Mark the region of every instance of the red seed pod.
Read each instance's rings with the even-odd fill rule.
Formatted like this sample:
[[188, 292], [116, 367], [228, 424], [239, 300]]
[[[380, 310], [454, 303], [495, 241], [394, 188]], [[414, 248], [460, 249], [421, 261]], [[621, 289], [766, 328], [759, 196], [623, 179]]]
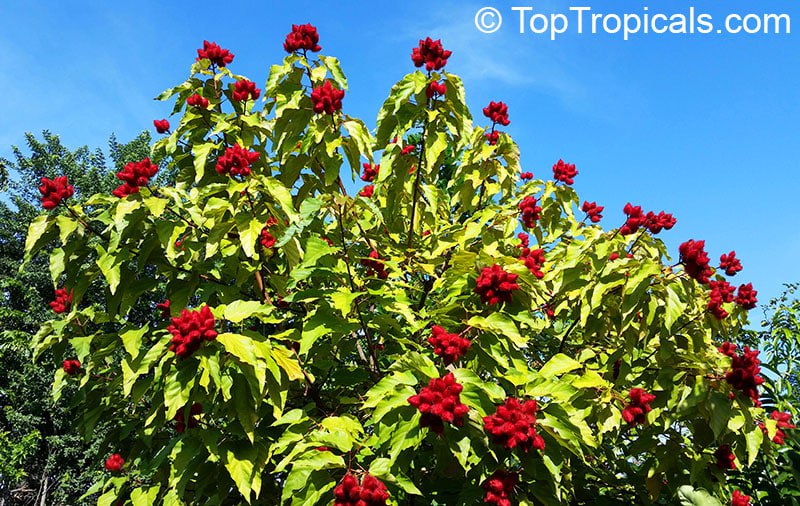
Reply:
[[448, 50], [444, 50], [440, 39], [432, 40], [429, 36], [425, 39], [419, 41], [419, 46], [413, 49], [411, 57], [416, 67], [421, 67], [424, 65], [427, 71], [439, 70], [445, 66], [452, 52]]
[[198, 57], [197, 57], [196, 61], [200, 61], [202, 59], [208, 59], [213, 64], [219, 67], [224, 67], [233, 61], [234, 55], [229, 50], [221, 48], [217, 43], [204, 40], [203, 44], [203, 48], [197, 50]]
[[506, 272], [500, 265], [494, 264], [493, 266], [483, 268], [477, 280], [474, 292], [478, 294], [483, 302], [493, 305], [503, 302], [510, 302], [514, 291], [518, 290], [519, 286], [516, 282], [518, 275]]
[[45, 177], [40, 180], [41, 184], [38, 188], [41, 194], [42, 207], [47, 210], [51, 210], [58, 206], [61, 202], [74, 195], [74, 187], [69, 184], [67, 176], [60, 176], [51, 180]]
[[460, 428], [464, 422], [463, 418], [469, 410], [467, 406], [461, 403], [459, 395], [463, 387], [457, 383], [453, 374], [449, 373], [444, 377], [431, 379], [428, 386], [422, 388], [418, 394], [409, 397], [408, 402], [422, 413], [420, 423], [422, 427], [428, 427], [437, 434], [442, 434], [444, 430], [444, 423], [450, 423]]
[[193, 310], [183, 309], [180, 316], [171, 318], [171, 324], [166, 328], [172, 335], [170, 350], [176, 353], [179, 358], [185, 358], [189, 356], [199, 348], [203, 341], [210, 341], [216, 339], [217, 333], [215, 330], [215, 319], [208, 306], [204, 305], [198, 310]]

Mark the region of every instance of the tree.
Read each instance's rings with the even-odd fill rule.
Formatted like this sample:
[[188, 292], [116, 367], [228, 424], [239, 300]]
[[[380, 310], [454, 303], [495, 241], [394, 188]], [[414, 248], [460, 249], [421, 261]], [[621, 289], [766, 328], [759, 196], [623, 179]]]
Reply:
[[[51, 397], [52, 373], [52, 355], [47, 353], [48, 364], [33, 364], [30, 339], [51, 315], [47, 302], [52, 299], [53, 291], [46, 253], [31, 257], [27, 268], [21, 271], [27, 227], [41, 212], [40, 194], [36, 189], [42, 177], [53, 178], [66, 174], [76, 187], [75, 198], [78, 202], [84, 196], [113, 189], [114, 169], [121, 170], [129, 160], [137, 160], [149, 153], [150, 136], [146, 132], [127, 144], [119, 144], [113, 136], [110, 140], [111, 165], [100, 150], [91, 151], [85, 147], [72, 151], [63, 146], [58, 136], [45, 131], [40, 139], [26, 133], [27, 151], [13, 147], [14, 160], [0, 160], [0, 165], [9, 169], [17, 178], [8, 184], [7, 198], [0, 202], [0, 330], [0, 404], [3, 408], [0, 412], [0, 504], [78, 504], [77, 498], [99, 477], [92, 463], [98, 460], [96, 444], [85, 444], [75, 430], [73, 414], [64, 406], [53, 405]], [[65, 400], [72, 399], [72, 388], [64, 396]]]
[[[474, 125], [460, 78], [444, 70], [450, 55], [437, 40], [422, 40], [411, 56], [418, 69], [395, 84], [379, 113], [375, 132], [341, 111], [348, 83], [335, 57], [320, 56], [316, 28], [298, 24], [286, 38], [284, 63], [272, 66], [264, 88], [228, 69], [235, 56], [215, 43], [205, 42], [187, 80], [158, 97], [174, 101], [174, 121], [156, 120], [163, 137], [153, 145], [152, 158], [128, 165], [124, 185], [77, 205], [70, 200], [68, 181], [55, 181], [43, 192], [42, 203], [55, 209], [31, 223], [26, 246], [29, 255], [52, 243], [51, 272], [61, 290], [57, 317], [43, 325], [35, 340], [36, 350], [69, 361], [55, 371], [55, 391], [74, 383], [79, 393], [74, 409], [88, 435], [100, 419], [112, 422], [103, 442], [107, 475], [87, 493], [101, 493], [98, 504], [355, 504], [358, 496], [367, 504], [721, 504], [737, 494], [728, 480], [763, 454], [774, 458], [777, 424], [759, 405], [760, 369], [756, 351], [727, 342], [739, 336], [757, 296], [750, 283], [734, 287], [726, 279], [742, 269], [733, 251], [712, 266], [703, 241], [684, 241], [675, 264], [656, 235], [676, 224], [672, 215], [627, 204], [623, 225], [606, 231], [599, 225], [604, 207], [580, 201], [571, 186], [579, 171], [560, 159], [547, 182], [521, 170], [518, 147], [502, 128], [510, 124], [507, 106], [493, 101], [483, 111], [491, 126]], [[152, 184], [156, 162], [176, 174], [175, 184]], [[368, 183], [354, 196], [347, 193], [342, 170]], [[105, 297], [87, 301], [87, 286], [105, 282]], [[161, 283], [168, 298], [159, 304], [143, 296]]]

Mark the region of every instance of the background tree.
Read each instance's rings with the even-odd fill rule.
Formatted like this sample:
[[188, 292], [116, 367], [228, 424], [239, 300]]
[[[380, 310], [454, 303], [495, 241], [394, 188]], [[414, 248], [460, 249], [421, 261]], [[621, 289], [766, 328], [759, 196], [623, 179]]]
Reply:
[[48, 302], [54, 298], [47, 254], [33, 256], [24, 270], [20, 271], [24, 255], [24, 243], [28, 225], [42, 212], [38, 187], [41, 178], [67, 175], [75, 187], [75, 200], [82, 201], [87, 196], [112, 190], [118, 181], [114, 174], [130, 160], [138, 160], [149, 154], [150, 134], [145, 132], [130, 142], [120, 144], [113, 135], [109, 141], [110, 159], [101, 151], [84, 147], [71, 151], [62, 144], [58, 136], [45, 131], [40, 138], [26, 133], [26, 149], [13, 147], [13, 160], [0, 160], [0, 165], [9, 169], [14, 179], [9, 181], [0, 201], [0, 364], [0, 467], [0, 504], [80, 504], [78, 499], [99, 475], [94, 464], [98, 459], [96, 441], [85, 442], [77, 428], [75, 416], [69, 404], [74, 394], [74, 387], [65, 389], [61, 403], [52, 401], [52, 354], [45, 354], [46, 364], [34, 363], [30, 344], [32, 337], [52, 315]]

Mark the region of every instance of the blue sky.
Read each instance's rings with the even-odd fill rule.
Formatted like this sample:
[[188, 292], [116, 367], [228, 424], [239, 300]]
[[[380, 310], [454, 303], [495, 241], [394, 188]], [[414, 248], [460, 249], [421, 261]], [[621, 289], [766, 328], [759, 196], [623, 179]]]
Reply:
[[[168, 113], [168, 105], [151, 100], [162, 90], [183, 81], [203, 39], [214, 40], [235, 53], [234, 69], [262, 85], [270, 65], [283, 59], [282, 42], [292, 23], [310, 22], [318, 27], [324, 54], [339, 56], [350, 82], [344, 110], [373, 124], [377, 111], [392, 84], [414, 68], [408, 55], [420, 36], [439, 38], [453, 53], [447, 69], [464, 77], [469, 105], [477, 112], [492, 99], [509, 103], [511, 125], [506, 129], [520, 144], [524, 168], [544, 177], [558, 157], [577, 164], [580, 173], [574, 184], [581, 197], [606, 206], [606, 227], [622, 224], [622, 206], [629, 201], [651, 210], [672, 212], [679, 221], [673, 230], [661, 234], [676, 257], [678, 243], [690, 238], [705, 239], [713, 259], [734, 248], [746, 267], [735, 280], [754, 283], [763, 302], [781, 292], [781, 283], [800, 281], [800, 242], [794, 201], [799, 192], [800, 126], [800, 6], [795, 0], [747, 1], [612, 0], [436, 2], [411, 0], [404, 2], [135, 2], [4, 2], [0, 9], [0, 156], [9, 156], [11, 144], [23, 144], [23, 132], [50, 129], [69, 146], [105, 146], [110, 132], [126, 141]], [[568, 33], [551, 42], [545, 35], [520, 34], [510, 6], [533, 6], [536, 12], [568, 12], [570, 6], [591, 6], [594, 12], [621, 13], [687, 12], [690, 5], [721, 20], [728, 13], [789, 13], [792, 18], [792, 35], [638, 35], [625, 42], [621, 35]], [[506, 16], [506, 24], [495, 34], [481, 34], [473, 24], [477, 9], [493, 5]]]

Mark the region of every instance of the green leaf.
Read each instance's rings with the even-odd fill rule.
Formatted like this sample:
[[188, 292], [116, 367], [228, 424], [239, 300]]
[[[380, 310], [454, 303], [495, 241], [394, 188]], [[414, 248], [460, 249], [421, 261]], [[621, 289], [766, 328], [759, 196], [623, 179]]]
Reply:
[[582, 367], [581, 363], [564, 354], [556, 354], [545, 363], [540, 370], [539, 373], [542, 377], [548, 378], [552, 378], [577, 369]]
[[516, 324], [511, 317], [504, 313], [492, 313], [489, 317], [485, 318], [480, 316], [473, 316], [467, 323], [468, 325], [479, 329], [489, 331], [501, 337], [505, 337], [512, 341], [518, 348], [523, 348], [527, 347], [527, 340], [523, 338], [520, 334]]
[[295, 357], [287, 350], [283, 348], [272, 348], [272, 357], [275, 361], [287, 374], [290, 380], [299, 380], [304, 378], [304, 376], [301, 368]]
[[153, 485], [145, 488], [137, 488], [131, 491], [130, 498], [134, 506], [149, 506], [156, 503], [156, 499], [160, 490], [160, 485]]
[[192, 152], [194, 156], [195, 182], [199, 182], [204, 176], [208, 157], [212, 149], [219, 147], [214, 143], [204, 143], [202, 144], [192, 146]]
[[253, 340], [246, 336], [238, 334], [227, 333], [223, 333], [218, 335], [216, 339], [225, 349], [225, 350], [233, 355], [243, 362], [257, 367], [258, 361]]
[[123, 332], [120, 335], [124, 348], [131, 357], [137, 357], [142, 344], [142, 338], [149, 330], [149, 325], [145, 324], [143, 327], [136, 329], [130, 329]]
[[338, 87], [345, 90], [348, 88], [347, 84], [347, 80], [341, 68], [338, 58], [321, 55], [320, 54], [319, 59], [331, 74]]
[[43, 214], [38, 216], [31, 222], [29, 226], [25, 244], [25, 253], [26, 263], [38, 249], [42, 247], [45, 237], [45, 233], [50, 229], [54, 222], [49, 214]]
[[678, 488], [678, 496], [681, 506], [722, 506], [720, 502], [703, 489], [695, 489], [690, 485], [684, 485]]
[[224, 312], [224, 318], [234, 323], [238, 323], [250, 317], [257, 316], [266, 316], [272, 314], [274, 308], [257, 301], [236, 300], [226, 306]]

